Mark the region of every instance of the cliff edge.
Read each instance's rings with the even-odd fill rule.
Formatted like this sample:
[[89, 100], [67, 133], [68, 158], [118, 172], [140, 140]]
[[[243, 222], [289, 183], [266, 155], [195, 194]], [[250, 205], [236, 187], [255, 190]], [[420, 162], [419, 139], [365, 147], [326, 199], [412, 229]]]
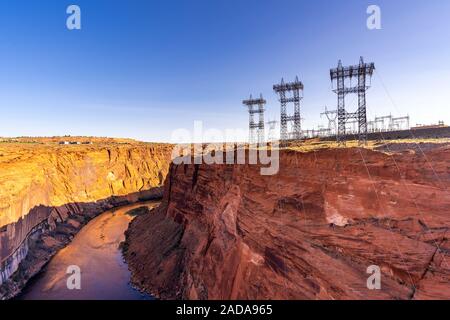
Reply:
[[161, 192], [155, 188], [161, 186], [169, 169], [172, 146], [166, 144], [128, 143], [105, 141], [93, 144], [60, 145], [53, 143], [37, 143], [33, 141], [29, 143], [19, 142], [0, 143], [0, 298], [13, 296], [32, 275], [38, 272], [55, 251], [64, 246], [87, 221], [99, 213], [114, 207], [159, 196]]
[[[136, 285], [163, 299], [450, 299], [450, 243], [449, 239], [450, 215], [450, 146], [442, 146], [425, 152], [405, 151], [390, 154], [358, 148], [326, 149], [304, 153], [284, 150], [280, 154], [280, 172], [275, 176], [261, 176], [259, 165], [172, 165], [165, 186], [163, 204], [152, 213], [135, 218], [127, 233], [127, 249], [125, 253]], [[379, 267], [381, 272], [381, 290], [370, 290], [367, 285], [371, 265]]]

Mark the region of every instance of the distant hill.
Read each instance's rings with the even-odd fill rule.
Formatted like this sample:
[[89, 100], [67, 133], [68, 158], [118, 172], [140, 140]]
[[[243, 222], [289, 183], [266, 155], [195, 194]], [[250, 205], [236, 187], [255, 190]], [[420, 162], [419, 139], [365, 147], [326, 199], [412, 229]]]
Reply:
[[27, 143], [50, 144], [58, 144], [66, 142], [69, 143], [81, 143], [104, 144], [142, 144], [143, 142], [132, 139], [126, 138], [118, 138], [96, 137], [70, 136], [56, 136], [52, 137], [26, 137], [4, 138], [0, 138], [0, 142], [7, 143]]

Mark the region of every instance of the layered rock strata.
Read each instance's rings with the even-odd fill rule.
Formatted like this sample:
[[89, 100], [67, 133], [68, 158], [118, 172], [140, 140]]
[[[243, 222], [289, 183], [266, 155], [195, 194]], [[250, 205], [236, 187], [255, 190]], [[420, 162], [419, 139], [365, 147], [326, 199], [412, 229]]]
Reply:
[[[166, 183], [162, 205], [150, 214], [137, 217], [132, 223], [127, 233], [126, 258], [132, 271], [134, 284], [162, 299], [450, 299], [450, 242], [449, 238], [450, 216], [450, 147], [444, 146], [424, 152], [410, 151], [390, 154], [358, 148], [326, 149], [305, 153], [283, 150], [280, 155], [280, 171], [274, 176], [261, 176], [260, 165], [172, 165]], [[381, 288], [377, 291], [369, 278], [374, 266], [381, 270]]]
[[169, 145], [136, 143], [134, 144], [116, 144], [72, 146], [5, 144], [0, 147], [0, 286], [0, 297], [7, 297], [15, 294], [32, 275], [36, 273], [57, 249], [63, 247], [88, 220], [100, 213], [114, 207], [161, 196], [161, 192], [158, 188], [163, 183], [169, 168], [172, 147]]

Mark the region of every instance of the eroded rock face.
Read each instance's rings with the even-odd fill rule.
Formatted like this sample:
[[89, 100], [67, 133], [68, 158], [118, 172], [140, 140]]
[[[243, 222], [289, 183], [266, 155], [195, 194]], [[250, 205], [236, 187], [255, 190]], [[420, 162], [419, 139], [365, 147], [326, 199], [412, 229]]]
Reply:
[[[158, 190], [153, 188], [162, 185], [169, 168], [172, 146], [163, 144], [150, 144], [138, 143], [128, 144], [108, 143], [110, 144], [69, 146], [12, 144], [0, 145], [0, 285], [10, 278], [29, 251], [28, 237], [43, 230], [55, 230], [59, 224], [67, 224], [62, 232], [66, 234], [66, 238], [58, 240], [58, 247], [63, 246], [87, 220], [100, 213], [113, 207], [157, 196]], [[44, 260], [50, 258], [42, 253]], [[33, 266], [33, 272], [39, 270]]]
[[[136, 284], [161, 298], [210, 299], [450, 299], [450, 246], [448, 230], [450, 225], [450, 148], [444, 147], [422, 154], [413, 152], [391, 155], [363, 149], [332, 149], [306, 153], [281, 152], [280, 172], [273, 176], [261, 176], [259, 165], [173, 165], [166, 181], [163, 204], [151, 214], [138, 217], [132, 224], [127, 234], [128, 248], [126, 254]], [[368, 290], [367, 285], [367, 268], [373, 264], [381, 268], [381, 290]]]
[[90, 202], [106, 198], [115, 195], [124, 195], [134, 192], [145, 190], [163, 183], [164, 173], [168, 170], [171, 149], [170, 145], [152, 145], [148, 144], [99, 146], [45, 146], [25, 147], [20, 144], [0, 147], [0, 227], [16, 222], [37, 206], [42, 205], [55, 207], [69, 203], [84, 202]]

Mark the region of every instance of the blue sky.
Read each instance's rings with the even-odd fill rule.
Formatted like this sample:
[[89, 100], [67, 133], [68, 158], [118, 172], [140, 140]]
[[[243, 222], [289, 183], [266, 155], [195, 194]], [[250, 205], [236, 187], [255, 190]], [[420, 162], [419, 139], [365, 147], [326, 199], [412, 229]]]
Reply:
[[[335, 109], [337, 96], [331, 91], [329, 71], [341, 58], [345, 64], [357, 64], [360, 55], [375, 63], [377, 68], [368, 97], [369, 117], [386, 114], [400, 115], [409, 114], [413, 123], [437, 123], [440, 119], [450, 123], [450, 1], [446, 0], [375, 0], [371, 1], [359, 0], [174, 0], [170, 1], [118, 0], [63, 0], [47, 1], [3, 0], [0, 4], [0, 108], [3, 119], [0, 129], [0, 136], [88, 135], [136, 138], [147, 141], [169, 141], [172, 131], [178, 128], [192, 129], [194, 120], [201, 120], [207, 128], [247, 128], [248, 114], [240, 102], [249, 95], [262, 93], [268, 101], [266, 119], [279, 119], [279, 105], [271, 86], [283, 77], [288, 80], [298, 75], [305, 85], [302, 114], [305, 128], [327, 123], [319, 115], [325, 104]], [[79, 5], [82, 12], [82, 30], [70, 31], [66, 28], [66, 8], [71, 4]], [[382, 15], [382, 30], [368, 30], [366, 26], [368, 4], [379, 4]]]

